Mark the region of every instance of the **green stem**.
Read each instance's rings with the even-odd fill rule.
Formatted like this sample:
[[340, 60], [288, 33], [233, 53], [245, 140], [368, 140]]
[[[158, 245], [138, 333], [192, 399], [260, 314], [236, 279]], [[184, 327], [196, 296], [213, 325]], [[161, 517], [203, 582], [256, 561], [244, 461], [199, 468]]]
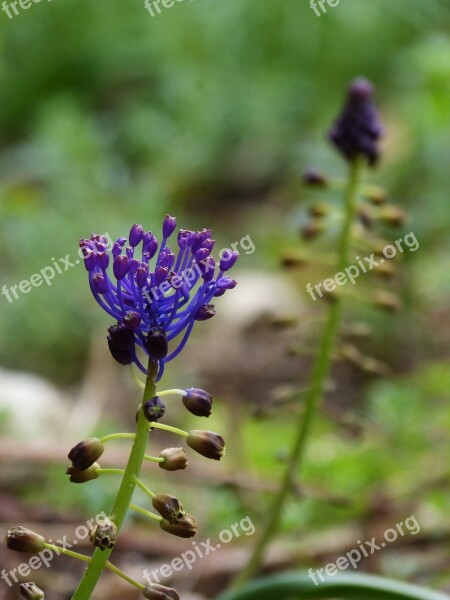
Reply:
[[[268, 513], [268, 519], [265, 524], [261, 535], [246, 566], [236, 578], [233, 585], [240, 586], [250, 579], [259, 569], [263, 560], [266, 547], [276, 532], [284, 505], [301, 465], [305, 450], [306, 444], [318, 403], [321, 399], [331, 363], [333, 349], [341, 314], [341, 300], [337, 298], [332, 301], [324, 328], [312, 374], [310, 387], [305, 397], [305, 411], [301, 413], [297, 429], [297, 433], [284, 476]], [[351, 237], [351, 229], [356, 214], [357, 204], [357, 196], [362, 162], [356, 161], [351, 164], [348, 182], [345, 194], [345, 216], [338, 249], [338, 267], [337, 272], [343, 271], [347, 265], [348, 253]]]
[[132, 503], [131, 503], [129, 507], [132, 511], [133, 510], [138, 513], [147, 517], [148, 518], [159, 522], [162, 521], [162, 517], [151, 512], [136, 505]]
[[[51, 544], [46, 543], [44, 546], [49, 549], [53, 551], [57, 554], [61, 554], [87, 563], [91, 563], [92, 558], [79, 553]], [[137, 582], [127, 575], [117, 567], [110, 562], [108, 560], [105, 564], [106, 569], [107, 568], [129, 583], [141, 590], [145, 590], [145, 586]]]
[[136, 438], [136, 434], [134, 433], [114, 433], [103, 437], [100, 440], [101, 443], [105, 443], [108, 441], [116, 439], [130, 439], [134, 440]]
[[165, 458], [159, 457], [154, 457], [149, 455], [145, 455], [144, 458], [145, 461], [156, 463], [161, 463], [165, 461]]
[[[122, 526], [128, 510], [136, 485], [134, 478], [139, 476], [148, 441], [149, 425], [141, 409], [138, 420], [136, 433], [128, 462], [111, 514], [111, 518], [115, 523], [119, 532]], [[112, 551], [96, 549], [89, 565], [71, 600], [90, 600], [92, 594]], [[149, 373], [143, 395], [142, 405], [156, 395], [156, 382], [157, 366], [149, 361], [148, 369]]]
[[99, 474], [118, 474], [122, 475], [125, 473], [125, 469], [104, 468], [103, 468], [98, 468], [94, 471]]
[[152, 498], [156, 495], [137, 477], [135, 477], [134, 480], [137, 486], [145, 493], [151, 498]]
[[153, 428], [155, 428], [167, 431], [184, 437], [188, 437], [189, 433], [180, 429], [167, 425], [157, 422], [152, 422], [150, 426]]

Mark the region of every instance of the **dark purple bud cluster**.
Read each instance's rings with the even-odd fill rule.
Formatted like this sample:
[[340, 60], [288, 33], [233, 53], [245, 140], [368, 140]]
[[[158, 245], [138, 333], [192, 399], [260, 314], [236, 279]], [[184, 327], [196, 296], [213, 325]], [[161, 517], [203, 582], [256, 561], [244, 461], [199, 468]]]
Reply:
[[[161, 245], [151, 231], [145, 231], [141, 225], [134, 224], [131, 228], [128, 238], [120, 237], [110, 248], [105, 236], [94, 234], [88, 239], [82, 239], [80, 243], [92, 293], [99, 305], [117, 322], [108, 329], [108, 345], [113, 357], [124, 366], [134, 362], [145, 374], [145, 369], [137, 355], [138, 348], [159, 366], [158, 381], [161, 377], [165, 364], [177, 356], [186, 344], [195, 322], [208, 320], [216, 314], [211, 301], [237, 286], [235, 281], [225, 274], [236, 264], [239, 253], [234, 250], [223, 250], [218, 265], [211, 254], [215, 243], [208, 228], [201, 231], [180, 230], [176, 236], [177, 254], [166, 243], [176, 230], [176, 219], [168, 215], [163, 221]], [[174, 340], [174, 349], [169, 353], [169, 344]]]
[[362, 78], [353, 81], [350, 85], [346, 102], [341, 114], [332, 127], [329, 133], [329, 138], [345, 158], [351, 162], [361, 156], [365, 156], [370, 165], [375, 165], [380, 155], [379, 141], [383, 133], [383, 128], [380, 122], [379, 115], [373, 100], [373, 88], [370, 82]]

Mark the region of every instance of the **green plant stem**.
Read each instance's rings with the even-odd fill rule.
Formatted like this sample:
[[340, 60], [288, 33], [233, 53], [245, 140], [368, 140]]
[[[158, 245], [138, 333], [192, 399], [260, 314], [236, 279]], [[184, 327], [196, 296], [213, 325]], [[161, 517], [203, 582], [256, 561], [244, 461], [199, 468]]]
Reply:
[[[92, 558], [76, 552], [51, 544], [46, 543], [45, 547], [53, 551], [57, 554], [62, 554], [69, 557], [74, 558], [83, 562], [91, 563]], [[137, 582], [127, 575], [117, 567], [109, 561], [105, 562], [105, 567], [116, 574], [123, 579], [134, 586], [141, 590], [145, 590], [145, 586]]]
[[[284, 475], [271, 507], [267, 514], [269, 515], [262, 532], [254, 547], [253, 552], [247, 564], [234, 581], [233, 586], [241, 586], [253, 576], [259, 569], [262, 563], [266, 547], [276, 532], [284, 505], [302, 462], [308, 437], [316, 410], [322, 395], [330, 367], [335, 340], [341, 314], [341, 300], [337, 298], [332, 300], [327, 319], [325, 323], [318, 352], [312, 373], [311, 384], [305, 396], [305, 410], [301, 413], [296, 436]], [[337, 272], [343, 271], [347, 265], [352, 225], [356, 214], [357, 204], [357, 198], [362, 162], [356, 161], [351, 164], [345, 196], [345, 215], [338, 250], [338, 265]]]
[[151, 422], [151, 427], [167, 431], [184, 437], [188, 437], [189, 433], [178, 428], [177, 428], [157, 422]]
[[340, 573], [331, 577], [325, 576], [325, 581], [318, 581], [316, 586], [313, 581], [306, 573], [298, 572], [266, 577], [251, 582], [242, 589], [233, 590], [220, 595], [216, 600], [281, 600], [302, 599], [309, 600], [313, 599], [356, 600], [449, 600], [449, 596], [445, 594], [414, 585], [380, 577], [363, 574], [351, 573]]
[[150, 519], [158, 522], [162, 521], [162, 517], [153, 513], [134, 504], [130, 504], [130, 509]]
[[144, 458], [145, 461], [156, 463], [161, 463], [165, 461], [167, 459], [160, 457], [156, 457], [148, 455], [145, 455]]
[[114, 433], [103, 437], [100, 440], [101, 443], [105, 443], [111, 440], [118, 439], [130, 439], [134, 440], [137, 434], [133, 433]]
[[[126, 469], [111, 513], [111, 518], [116, 524], [118, 531], [120, 531], [127, 513], [136, 486], [135, 477], [139, 476], [148, 443], [149, 425], [141, 409], [138, 420], [136, 433]], [[71, 600], [90, 600], [92, 594], [112, 551], [96, 549], [89, 565]], [[155, 363], [149, 362], [148, 369], [149, 373], [143, 395], [142, 405], [149, 399], [153, 398], [156, 394], [156, 379], [157, 369]]]
[[125, 473], [125, 469], [105, 468], [98, 468], [94, 471], [99, 474], [117, 474], [122, 475]]
[[135, 477], [134, 479], [137, 486], [145, 493], [150, 497], [153, 498], [155, 495], [155, 493], [146, 486], [139, 478]]

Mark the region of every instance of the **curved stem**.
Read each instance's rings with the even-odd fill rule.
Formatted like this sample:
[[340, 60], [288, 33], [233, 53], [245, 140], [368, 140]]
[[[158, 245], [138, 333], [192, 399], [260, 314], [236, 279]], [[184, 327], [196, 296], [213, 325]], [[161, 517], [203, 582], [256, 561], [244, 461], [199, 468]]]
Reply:
[[105, 443], [111, 440], [118, 439], [133, 439], [133, 441], [136, 437], [136, 433], [114, 433], [105, 436], [99, 440], [101, 443]]
[[148, 455], [145, 455], [144, 458], [145, 461], [156, 463], [161, 463], [165, 461], [165, 458], [160, 457], [156, 457]]
[[[44, 546], [49, 549], [53, 551], [57, 554], [61, 554], [87, 563], [91, 563], [92, 558], [84, 555], [61, 547], [56, 545], [46, 543]], [[116, 574], [123, 579], [135, 587], [141, 590], [145, 590], [145, 586], [137, 582], [133, 579], [127, 575], [117, 567], [109, 561], [105, 562], [105, 567]]]
[[136, 505], [132, 503], [131, 503], [129, 507], [132, 510], [152, 520], [158, 521], [158, 522], [162, 521], [162, 517], [151, 512]]
[[[133, 435], [134, 441], [128, 462], [111, 514], [111, 518], [115, 523], [119, 532], [122, 526], [130, 504], [136, 485], [135, 478], [139, 475], [147, 446], [149, 430], [149, 424], [141, 409], [138, 420], [136, 434], [122, 434], [127, 436]], [[89, 600], [93, 592], [112, 551], [96, 549], [89, 565], [71, 600]], [[156, 390], [157, 365], [149, 361], [148, 372], [142, 403], [155, 396]], [[109, 439], [115, 438], [105, 436]]]
[[94, 471], [99, 474], [117, 474], [122, 475], [125, 473], [125, 469], [105, 468], [98, 468]]
[[155, 493], [150, 490], [138, 477], [135, 477], [134, 480], [137, 486], [145, 493], [151, 498], [155, 497]]
[[150, 427], [155, 428], [167, 431], [184, 437], [188, 437], [189, 433], [178, 428], [177, 428], [157, 422], [151, 422]]
[[[234, 581], [234, 586], [240, 586], [252, 577], [259, 569], [263, 560], [266, 547], [276, 532], [284, 505], [296, 477], [304, 455], [306, 444], [318, 403], [321, 399], [331, 363], [334, 344], [341, 314], [341, 300], [337, 298], [332, 301], [324, 328], [312, 374], [310, 387], [305, 397], [305, 411], [301, 414], [297, 429], [297, 433], [283, 478], [274, 499], [261, 535], [254, 548], [248, 563]], [[345, 196], [345, 217], [340, 238], [338, 252], [338, 267], [337, 272], [343, 271], [347, 265], [352, 226], [356, 213], [359, 182], [362, 164], [359, 160], [351, 164]]]

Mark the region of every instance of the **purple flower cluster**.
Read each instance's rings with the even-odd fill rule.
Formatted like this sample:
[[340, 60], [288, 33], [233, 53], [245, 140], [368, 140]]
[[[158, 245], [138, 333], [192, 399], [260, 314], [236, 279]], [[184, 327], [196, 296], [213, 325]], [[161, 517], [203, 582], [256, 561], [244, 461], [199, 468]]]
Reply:
[[370, 165], [374, 165], [378, 160], [380, 152], [378, 142], [383, 133], [383, 128], [380, 122], [378, 112], [373, 101], [373, 86], [365, 79], [361, 78], [353, 81], [350, 85], [346, 102], [341, 114], [334, 124], [329, 133], [329, 138], [348, 161], [352, 161], [359, 156], [365, 156]]
[[[214, 305], [210, 301], [236, 286], [236, 282], [224, 273], [232, 268], [239, 256], [236, 250], [223, 250], [217, 265], [211, 254], [215, 241], [211, 238], [212, 232], [208, 228], [201, 231], [180, 230], [177, 237], [177, 253], [172, 252], [167, 242], [176, 229], [176, 219], [167, 215], [163, 223], [162, 240], [160, 245], [151, 231], [145, 232], [141, 225], [133, 224], [128, 238], [120, 237], [110, 249], [105, 236], [94, 234], [88, 239], [82, 239], [80, 243], [92, 293], [98, 303], [117, 322], [108, 329], [108, 343], [112, 356], [120, 363], [126, 365], [134, 362], [143, 372], [148, 373], [137, 356], [137, 347], [159, 366], [158, 381], [161, 377], [165, 364], [177, 356], [185, 345], [196, 321], [205, 321], [215, 315]], [[169, 352], [169, 344], [173, 340], [174, 348]]]

